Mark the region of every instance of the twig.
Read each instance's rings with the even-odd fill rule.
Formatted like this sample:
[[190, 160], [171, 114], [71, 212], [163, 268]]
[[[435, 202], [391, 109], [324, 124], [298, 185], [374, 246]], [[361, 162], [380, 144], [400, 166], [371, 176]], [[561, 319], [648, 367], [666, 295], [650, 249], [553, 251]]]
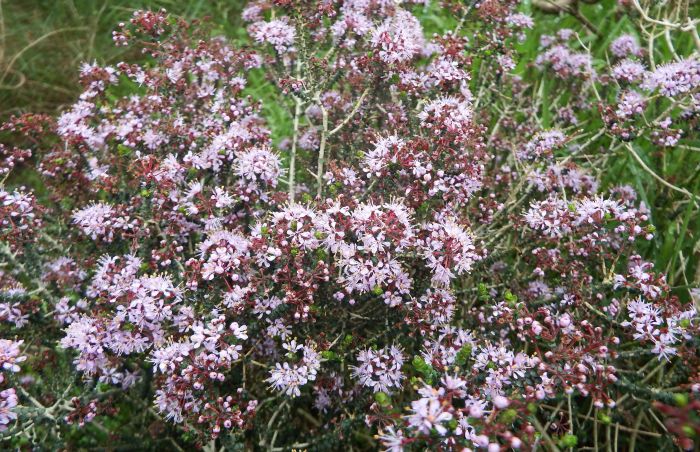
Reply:
[[546, 431], [537, 418], [533, 416], [532, 421], [534, 425], [538, 431], [542, 436], [547, 444], [551, 447], [551, 450], [555, 452], [560, 452], [560, 450], [553, 441]]
[[316, 99], [322, 111], [322, 130], [320, 144], [316, 176], [317, 186], [317, 198], [321, 200], [323, 188], [323, 168], [325, 161], [325, 151], [328, 135], [329, 137], [328, 126], [328, 113], [325, 107], [320, 100], [319, 94], [317, 92]]
[[86, 30], [88, 27], [70, 27], [51, 31], [33, 41], [27, 45], [22, 49], [14, 55], [5, 68], [3, 72], [2, 76], [0, 76], [0, 84], [2, 84], [7, 76], [11, 71], [13, 66], [22, 54], [44, 40], [56, 34], [57, 34], [69, 31]]
[[674, 29], [678, 29], [682, 31], [689, 31], [693, 30], [700, 21], [700, 20], [689, 20], [686, 25], [655, 19], [650, 17], [646, 11], [640, 5], [638, 0], [633, 0], [633, 4], [644, 20], [650, 23]]
[[328, 133], [328, 136], [332, 136], [341, 130], [354, 116], [358, 111], [364, 99], [369, 92], [369, 88], [366, 88], [363, 92], [360, 97], [355, 104], [349, 115], [337, 126]]
[[290, 153], [290, 157], [288, 181], [288, 191], [290, 203], [294, 204], [295, 194], [295, 165], [297, 144], [298, 140], [299, 122], [299, 117], [301, 113], [302, 102], [300, 98], [294, 95], [295, 107], [293, 123], [293, 128], [294, 128], [291, 148]]
[[676, 186], [668, 182], [659, 176], [650, 168], [646, 164], [635, 151], [632, 146], [628, 142], [625, 145], [637, 162], [641, 165], [643, 169], [653, 177], [660, 182], [665, 186], [675, 191], [682, 193], [687, 196], [694, 200], [700, 199], [699, 197], [691, 193], [687, 190]]

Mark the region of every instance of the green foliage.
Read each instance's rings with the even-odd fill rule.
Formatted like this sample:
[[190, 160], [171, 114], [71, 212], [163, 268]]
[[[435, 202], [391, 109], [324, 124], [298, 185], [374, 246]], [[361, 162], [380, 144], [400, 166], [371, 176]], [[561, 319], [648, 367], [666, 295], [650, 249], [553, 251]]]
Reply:
[[438, 374], [432, 366], [424, 361], [422, 357], [418, 356], [415, 356], [412, 361], [412, 364], [415, 370], [422, 376], [426, 383], [431, 384]]

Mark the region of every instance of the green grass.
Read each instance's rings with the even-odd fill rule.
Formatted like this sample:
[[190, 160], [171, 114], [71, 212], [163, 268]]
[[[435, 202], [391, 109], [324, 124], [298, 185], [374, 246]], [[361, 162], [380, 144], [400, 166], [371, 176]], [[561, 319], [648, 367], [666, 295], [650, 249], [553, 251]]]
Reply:
[[186, 1], [168, 0], [108, 0], [104, 1], [84, 0], [24, 0], [20, 1], [1, 1], [0, 48], [4, 50], [0, 55], [0, 77], [4, 78], [0, 85], [0, 120], [10, 115], [28, 111], [53, 113], [74, 101], [79, 91], [77, 80], [80, 62], [96, 60], [100, 63], [113, 64], [125, 59], [127, 50], [115, 47], [112, 42], [111, 32], [119, 22], [127, 21], [135, 9], [148, 8], [152, 9], [165, 8], [171, 12], [185, 17], [198, 18], [211, 17], [214, 33], [241, 39], [246, 35], [239, 18], [244, 2], [239, 1], [203, 0]]

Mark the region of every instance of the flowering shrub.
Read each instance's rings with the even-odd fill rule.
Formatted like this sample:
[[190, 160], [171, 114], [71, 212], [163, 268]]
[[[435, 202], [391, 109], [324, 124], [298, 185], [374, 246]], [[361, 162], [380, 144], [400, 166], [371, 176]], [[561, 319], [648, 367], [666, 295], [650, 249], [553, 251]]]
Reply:
[[[146, 53], [145, 60], [81, 67], [81, 97], [56, 118], [29, 114], [13, 118], [1, 128], [13, 146], [3, 146], [5, 185], [0, 190], [0, 236], [2, 240], [0, 374], [0, 430], [9, 444], [104, 445], [116, 439], [141, 441], [156, 447], [190, 446], [280, 450], [284, 448], [418, 450], [529, 449], [603, 445], [632, 449], [642, 443], [691, 447], [699, 430], [700, 376], [700, 318], [687, 290], [672, 289], [664, 272], [642, 256], [656, 234], [648, 206], [633, 188], [604, 180], [608, 157], [622, 148], [651, 172], [640, 156], [642, 141], [669, 149], [697, 134], [700, 62], [693, 54], [662, 63], [630, 33], [611, 40], [608, 63], [593, 58], [583, 30], [564, 29], [540, 38], [539, 54], [532, 58], [519, 49], [536, 24], [515, 1], [448, 2], [460, 23], [429, 38], [423, 26], [420, 1], [254, 2], [243, 11], [251, 46], [238, 47], [164, 11], [138, 11], [113, 33], [115, 44]], [[40, 175], [42, 191], [10, 184], [21, 170]], [[664, 180], [692, 211], [699, 196]], [[257, 96], [250, 82], [264, 77], [270, 93]], [[270, 108], [290, 111], [285, 124], [272, 122]], [[544, 99], [541, 79], [557, 85]]]

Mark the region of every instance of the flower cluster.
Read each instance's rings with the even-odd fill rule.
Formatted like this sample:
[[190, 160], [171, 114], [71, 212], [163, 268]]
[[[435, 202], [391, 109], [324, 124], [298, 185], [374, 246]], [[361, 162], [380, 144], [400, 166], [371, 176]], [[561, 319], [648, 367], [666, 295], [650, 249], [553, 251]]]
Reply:
[[369, 388], [374, 392], [379, 392], [390, 393], [392, 388], [401, 388], [401, 382], [405, 377], [401, 370], [404, 363], [403, 355], [400, 349], [394, 346], [378, 350], [364, 350], [359, 353], [357, 359], [359, 365], [353, 369], [353, 373], [362, 385]]
[[293, 50], [296, 34], [295, 28], [289, 25], [286, 20], [281, 19], [277, 19], [269, 22], [258, 22], [252, 25], [249, 31], [254, 39], [259, 43], [266, 43], [272, 45], [278, 53], [282, 54]]
[[0, 239], [15, 250], [20, 250], [23, 242], [33, 239], [42, 223], [40, 209], [37, 205], [36, 197], [31, 193], [26, 191], [26, 187], [21, 187], [17, 190], [9, 192], [0, 187]]
[[682, 94], [690, 92], [700, 86], [700, 60], [694, 58], [684, 59], [684, 60], [659, 66], [645, 77], [642, 87], [648, 90], [653, 91], [657, 90], [661, 94], [668, 97], [673, 97]]
[[541, 41], [543, 49], [542, 53], [536, 58], [535, 64], [541, 67], [546, 67], [551, 69], [558, 78], [565, 79], [587, 79], [594, 78], [596, 75], [593, 69], [590, 53], [574, 51], [569, 42], [575, 34], [574, 30], [566, 29], [561, 29], [555, 37], [549, 36], [542, 36]]
[[[25, 361], [27, 357], [21, 354], [20, 348], [24, 341], [13, 341], [5, 339], [0, 339], [0, 384], [5, 386], [8, 373], [16, 373], [21, 371], [19, 364]], [[0, 391], [0, 432], [7, 430], [10, 423], [18, 419], [18, 416], [14, 409], [19, 405], [18, 399], [15, 388], [10, 387]]]
[[87, 236], [94, 240], [100, 239], [109, 242], [113, 240], [116, 232], [120, 234], [127, 234], [134, 231], [138, 227], [138, 222], [132, 219], [127, 215], [120, 214], [119, 210], [110, 205], [103, 203], [96, 203], [92, 205], [76, 211], [73, 215], [73, 223]]
[[553, 155], [553, 151], [561, 147], [565, 144], [566, 138], [562, 132], [558, 130], [550, 130], [539, 133], [528, 142], [522, 150], [518, 152], [518, 157], [524, 160], [530, 159], [532, 160], [550, 157]]
[[636, 39], [633, 35], [625, 34], [616, 38], [610, 45], [610, 50], [614, 56], [619, 58], [632, 57], [638, 57], [642, 55], [642, 50]]

